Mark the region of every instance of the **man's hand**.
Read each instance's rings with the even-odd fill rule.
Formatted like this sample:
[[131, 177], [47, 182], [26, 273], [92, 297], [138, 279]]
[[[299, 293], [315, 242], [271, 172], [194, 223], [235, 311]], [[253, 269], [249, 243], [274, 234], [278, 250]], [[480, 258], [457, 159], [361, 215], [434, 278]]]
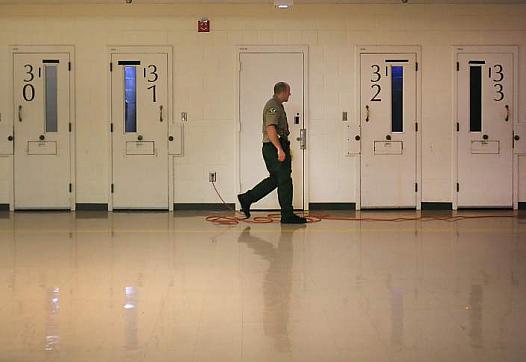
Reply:
[[279, 148], [278, 151], [278, 160], [281, 162], [285, 161], [286, 157], [286, 155], [282, 148]]

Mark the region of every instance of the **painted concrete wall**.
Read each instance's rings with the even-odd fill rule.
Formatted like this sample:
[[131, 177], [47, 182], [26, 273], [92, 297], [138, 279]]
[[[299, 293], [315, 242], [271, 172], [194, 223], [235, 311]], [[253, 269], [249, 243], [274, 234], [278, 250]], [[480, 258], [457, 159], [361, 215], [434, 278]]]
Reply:
[[[175, 158], [175, 202], [218, 202], [208, 182], [208, 171], [214, 169], [218, 174], [218, 185], [228, 201], [234, 202], [237, 182], [235, 178], [236, 45], [309, 45], [310, 118], [309, 122], [310, 202], [355, 202], [355, 157], [347, 157], [341, 115], [344, 110], [354, 115], [355, 99], [355, 45], [420, 45], [422, 49], [422, 148], [423, 202], [451, 202], [451, 182], [453, 45], [520, 45], [520, 121], [526, 122], [526, 5], [298, 5], [286, 11], [276, 10], [270, 5], [110, 5], [0, 6], [0, 111], [3, 120], [0, 124], [0, 137], [7, 136], [12, 110], [8, 79], [11, 75], [9, 56], [9, 45], [74, 45], [76, 50], [74, 65], [76, 81], [76, 101], [77, 203], [106, 203], [108, 199], [107, 175], [109, 156], [107, 140], [108, 102], [106, 87], [108, 76], [107, 45], [172, 45], [174, 50], [174, 113], [188, 112], [189, 120], [185, 126], [185, 156]], [[9, 202], [12, 156], [0, 156], [0, 204]], [[212, 33], [196, 33], [196, 20], [204, 16], [211, 18]], [[520, 174], [526, 173], [526, 156], [520, 159]], [[526, 185], [521, 185], [521, 201], [526, 201]]]

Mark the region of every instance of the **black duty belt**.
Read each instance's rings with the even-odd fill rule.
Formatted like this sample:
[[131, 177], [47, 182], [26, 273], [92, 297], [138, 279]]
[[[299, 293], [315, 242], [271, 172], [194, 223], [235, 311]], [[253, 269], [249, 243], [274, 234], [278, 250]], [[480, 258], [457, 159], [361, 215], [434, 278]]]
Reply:
[[[290, 145], [290, 140], [289, 142], [288, 138], [284, 137], [280, 137], [279, 139], [280, 143], [282, 143]], [[263, 144], [272, 144], [272, 142], [268, 141], [270, 142], [263, 142]]]

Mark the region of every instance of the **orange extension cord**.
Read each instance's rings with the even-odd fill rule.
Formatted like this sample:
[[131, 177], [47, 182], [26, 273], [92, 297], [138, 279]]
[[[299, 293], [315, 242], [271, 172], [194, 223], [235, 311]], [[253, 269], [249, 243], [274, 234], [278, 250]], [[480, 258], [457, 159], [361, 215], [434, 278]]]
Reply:
[[[454, 222], [462, 220], [471, 219], [500, 218], [514, 218], [518, 216], [514, 215], [484, 215], [462, 216], [426, 216], [404, 217], [384, 218], [332, 216], [330, 214], [316, 215], [302, 215], [307, 219], [308, 223], [317, 223], [323, 220], [344, 221], [373, 221], [377, 222], [381, 221], [386, 222], [423, 221], [439, 221]], [[211, 182], [217, 195], [224, 205], [226, 210], [232, 211], [236, 215], [242, 215], [242, 217], [237, 216], [209, 215], [205, 220], [216, 225], [236, 225], [240, 223], [259, 224], [266, 224], [280, 221], [280, 214], [276, 213], [267, 214], [266, 216], [258, 216], [248, 219], [241, 213], [230, 207], [225, 201], [217, 189], [215, 183]]]

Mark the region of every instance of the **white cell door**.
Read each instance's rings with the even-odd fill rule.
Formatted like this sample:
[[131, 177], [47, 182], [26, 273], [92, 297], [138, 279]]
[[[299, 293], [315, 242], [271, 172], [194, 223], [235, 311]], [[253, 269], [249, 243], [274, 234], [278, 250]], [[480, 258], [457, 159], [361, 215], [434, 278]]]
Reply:
[[112, 152], [113, 162], [112, 183], [113, 209], [169, 209], [168, 160], [168, 60], [167, 54], [112, 54], [111, 91], [112, 119]]
[[[294, 209], [304, 209], [303, 201], [304, 189], [304, 150], [302, 146], [306, 141], [304, 120], [304, 53], [277, 53], [240, 53], [240, 62], [239, 114], [240, 118], [240, 183], [242, 192], [247, 191], [269, 175], [262, 156], [262, 121], [264, 104], [273, 96], [273, 88], [276, 83], [282, 81], [288, 83], [291, 87], [291, 95], [288, 102], [284, 103], [289, 125], [292, 161], [292, 174], [294, 190], [293, 205]], [[270, 195], [253, 205], [253, 209], [279, 209], [277, 191], [273, 191]]]
[[416, 102], [417, 98], [416, 81], [416, 54], [361, 54], [361, 61], [361, 183], [361, 208], [395, 208], [416, 207], [417, 193], [416, 154]]
[[513, 54], [498, 53], [486, 54], [482, 53], [458, 54], [458, 126], [457, 130], [458, 142], [458, 207], [513, 207], [513, 116], [511, 112], [513, 108], [513, 77]]
[[14, 58], [14, 142], [14, 209], [70, 209], [70, 151], [70, 87], [69, 54], [61, 53], [37, 53], [29, 54], [15, 53]]

